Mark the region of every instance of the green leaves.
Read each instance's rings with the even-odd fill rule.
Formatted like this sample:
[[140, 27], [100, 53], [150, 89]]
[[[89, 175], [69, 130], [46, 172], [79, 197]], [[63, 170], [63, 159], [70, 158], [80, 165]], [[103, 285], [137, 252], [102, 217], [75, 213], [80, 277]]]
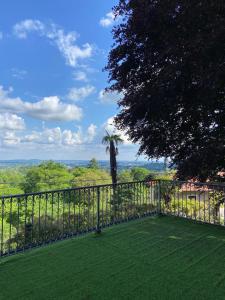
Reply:
[[48, 161], [36, 166], [32, 166], [34, 167], [29, 168], [25, 176], [25, 181], [22, 185], [23, 189], [25, 193], [33, 192], [37, 192], [49, 190], [69, 188], [71, 186], [70, 182], [72, 178], [72, 177], [66, 166], [63, 165], [52, 161]]
[[225, 108], [225, 54], [224, 50], [225, 36], [225, 3], [220, 1], [191, 2], [183, 0], [179, 1], [129, 0], [121, 0], [114, 10], [121, 16], [124, 21], [113, 29], [114, 44], [109, 56], [108, 64], [106, 68], [109, 72], [110, 90], [124, 93], [124, 97], [119, 103], [121, 110], [116, 119], [118, 129], [125, 129], [132, 141], [140, 144], [139, 153], [151, 158], [168, 157], [177, 168], [179, 178], [187, 178], [196, 177], [202, 180], [213, 178], [218, 171], [225, 169], [225, 124], [224, 120]]

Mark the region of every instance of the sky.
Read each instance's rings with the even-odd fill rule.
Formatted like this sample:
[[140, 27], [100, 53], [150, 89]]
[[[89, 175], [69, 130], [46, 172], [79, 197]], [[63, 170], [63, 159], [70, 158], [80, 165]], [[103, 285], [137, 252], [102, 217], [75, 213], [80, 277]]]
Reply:
[[[1, 4], [0, 17], [0, 159], [72, 159], [76, 160], [85, 159], [90, 160], [93, 156], [97, 159], [107, 159], [105, 148], [101, 142], [106, 130], [120, 134], [124, 140], [124, 144], [119, 146], [119, 160], [136, 160], [137, 156], [138, 146], [131, 143], [125, 133], [115, 129], [113, 118], [119, 111], [116, 102], [122, 95], [114, 93], [105, 93], [104, 89], [108, 86], [107, 80], [108, 74], [102, 71], [107, 62], [107, 57], [113, 42], [111, 31], [114, 24], [119, 21], [113, 19], [112, 7], [118, 2], [113, 0], [44, 0], [34, 1], [26, 0], [3, 0]], [[144, 160], [140, 156], [138, 160]]]

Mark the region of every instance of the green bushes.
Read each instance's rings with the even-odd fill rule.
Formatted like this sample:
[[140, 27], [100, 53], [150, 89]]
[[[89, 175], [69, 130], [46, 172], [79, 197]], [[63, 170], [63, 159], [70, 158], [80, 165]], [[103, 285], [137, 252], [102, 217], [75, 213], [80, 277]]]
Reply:
[[[128, 184], [124, 184], [116, 186], [104, 186], [99, 189], [92, 186], [102, 184], [102, 185], [111, 184], [111, 178], [108, 172], [99, 168], [93, 160], [87, 168], [81, 167], [69, 169], [62, 165], [54, 162], [49, 161], [27, 169], [23, 177], [18, 177], [23, 181], [20, 183], [21, 195], [16, 197], [9, 197], [0, 202], [0, 219], [1, 249], [2, 253], [10, 252], [16, 249], [32, 247], [46, 242], [59, 239], [81, 232], [90, 230], [96, 227], [97, 223], [97, 216], [98, 198], [99, 204], [100, 225], [103, 226], [115, 222], [141, 216], [153, 210], [155, 205], [150, 198], [150, 193], [149, 186], [143, 183]], [[126, 177], [126, 181], [142, 180], [149, 172], [140, 168], [134, 168], [126, 172], [122, 172], [122, 176], [129, 174], [130, 180]], [[85, 187], [77, 189], [75, 188], [86, 185]], [[29, 193], [24, 196], [23, 192]], [[47, 192], [40, 192], [47, 190]]]
[[27, 193], [62, 189], [73, 188], [71, 187], [87, 186], [101, 184], [107, 184], [111, 183], [111, 178], [109, 172], [103, 169], [99, 168], [97, 161], [94, 159], [92, 159], [87, 167], [77, 167], [70, 169], [64, 165], [53, 161], [48, 161], [44, 162], [39, 165], [30, 167], [23, 168], [9, 169], [4, 169], [0, 170], [0, 195], [7, 195]]
[[156, 173], [145, 168], [139, 167], [132, 167], [134, 168], [122, 170], [118, 175], [118, 181], [121, 182], [126, 182], [139, 181], [143, 181], [147, 179], [149, 179], [150, 180], [155, 178], [156, 177]]

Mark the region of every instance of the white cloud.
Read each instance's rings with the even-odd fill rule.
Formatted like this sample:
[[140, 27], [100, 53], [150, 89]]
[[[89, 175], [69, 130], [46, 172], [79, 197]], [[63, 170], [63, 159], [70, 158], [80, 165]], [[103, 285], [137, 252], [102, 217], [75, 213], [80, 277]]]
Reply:
[[20, 22], [14, 25], [13, 30], [14, 33], [18, 38], [23, 39], [27, 38], [29, 32], [30, 33], [35, 32], [44, 37], [47, 38], [56, 45], [58, 49], [66, 60], [66, 64], [72, 67], [76, 66], [79, 59], [89, 58], [92, 54], [93, 50], [91, 45], [88, 42], [81, 46], [81, 47], [75, 44], [78, 36], [74, 31], [66, 33], [65, 34], [64, 30], [59, 27], [53, 23], [49, 26], [46, 26], [45, 24], [38, 20], [27, 19]]
[[112, 117], [105, 122], [104, 127], [103, 125], [98, 128], [95, 124], [91, 124], [85, 129], [79, 126], [75, 130], [67, 129], [63, 129], [59, 127], [49, 128], [44, 127], [39, 130], [30, 131], [0, 130], [0, 151], [2, 159], [16, 159], [20, 158], [29, 159], [33, 158], [46, 159], [90, 159], [94, 156], [98, 159], [109, 159], [105, 152], [105, 146], [101, 144], [102, 137], [105, 135], [105, 128], [111, 133], [120, 134], [124, 140], [124, 144], [119, 145], [119, 158], [117, 159], [131, 160], [135, 159], [135, 155], [138, 149], [138, 146], [131, 143], [123, 132], [116, 130], [114, 124], [114, 118]]
[[92, 124], [88, 127], [87, 132], [87, 140], [88, 142], [92, 142], [96, 136], [97, 132], [97, 126], [93, 124]]
[[26, 19], [28, 20], [24, 20], [14, 25], [13, 30], [14, 33], [18, 38], [23, 39], [27, 38], [27, 34], [33, 32], [33, 31], [37, 31], [40, 33], [44, 34], [45, 28], [44, 24], [38, 20]]
[[85, 86], [80, 88], [71, 88], [67, 96], [68, 99], [76, 102], [78, 101], [86, 98], [95, 92], [95, 87], [90, 85]]
[[41, 131], [40, 132], [36, 131], [34, 131], [30, 134], [26, 135], [22, 138], [21, 137], [21, 142], [26, 143], [56, 145], [68, 146], [72, 146], [81, 145], [85, 143], [89, 143], [93, 141], [93, 140], [96, 135], [96, 131], [97, 127], [93, 124], [91, 124], [87, 129], [85, 133], [82, 132], [82, 128], [80, 127], [79, 126], [77, 131], [65, 130], [61, 130], [61, 128], [60, 127], [52, 128], [45, 128]]
[[107, 27], [111, 26], [114, 22], [115, 18], [115, 16], [113, 12], [108, 12], [105, 17], [104, 17], [99, 21], [101, 22], [99, 22], [102, 27]]
[[57, 30], [55, 34], [53, 35], [53, 39], [58, 47], [59, 50], [62, 54], [66, 60], [66, 63], [70, 66], [75, 67], [78, 59], [82, 59], [90, 57], [92, 54], [92, 48], [90, 44], [88, 43], [84, 44], [81, 48], [73, 43], [76, 41], [76, 35], [73, 31], [65, 35], [63, 30]]
[[34, 131], [30, 134], [29, 134], [22, 138], [22, 142], [34, 143], [43, 144], [59, 144], [61, 141], [61, 131], [60, 127], [56, 127], [51, 129], [45, 128], [42, 132]]
[[15, 114], [7, 113], [0, 113], [0, 130], [24, 130], [25, 128], [25, 123], [23, 119]]
[[30, 134], [25, 135], [22, 139], [22, 142], [26, 142], [30, 143], [34, 142], [41, 141], [40, 137], [40, 133], [36, 131], [34, 131]]
[[112, 104], [117, 103], [117, 101], [121, 98], [121, 94], [114, 92], [106, 92], [103, 90], [102, 89], [99, 93], [99, 98], [98, 96], [100, 103], [105, 104]]
[[25, 112], [31, 116], [38, 119], [52, 121], [65, 121], [80, 120], [82, 116], [82, 112], [80, 108], [75, 105], [66, 104], [61, 102], [59, 98], [56, 96], [52, 96], [50, 97], [46, 97], [44, 98], [40, 101], [35, 103], [31, 103], [25, 102], [24, 104], [25, 108]]
[[20, 142], [20, 138], [16, 136], [15, 132], [13, 131], [6, 131], [2, 137], [2, 145], [6, 147], [13, 146], [17, 146]]
[[88, 81], [87, 74], [83, 71], [77, 71], [73, 73], [73, 76], [74, 80], [79, 81], [87, 82]]
[[80, 120], [82, 117], [82, 109], [75, 105], [68, 104], [61, 102], [58, 96], [45, 97], [41, 100], [33, 103], [23, 101], [20, 97], [12, 98], [8, 95], [12, 92], [12, 88], [7, 91], [0, 85], [0, 112], [23, 113], [35, 118], [48, 121], [67, 121]]
[[126, 145], [133, 145], [132, 141], [129, 140], [129, 138], [124, 131], [120, 130], [117, 129], [115, 125], [115, 122], [114, 117], [110, 117], [110, 119], [109, 117], [103, 126], [103, 128], [109, 132], [111, 134], [116, 134], [120, 135], [123, 140], [123, 144]]
[[83, 142], [82, 133], [80, 128], [77, 132], [73, 132], [70, 130], [64, 130], [62, 134], [62, 144], [69, 146], [78, 145], [82, 144]]

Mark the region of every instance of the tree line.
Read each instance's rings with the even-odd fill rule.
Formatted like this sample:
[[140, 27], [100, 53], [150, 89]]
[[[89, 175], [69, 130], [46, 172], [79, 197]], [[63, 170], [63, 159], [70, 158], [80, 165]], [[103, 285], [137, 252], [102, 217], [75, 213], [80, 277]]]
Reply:
[[[49, 190], [63, 189], [84, 186], [89, 186], [103, 184], [112, 184], [112, 178], [109, 171], [101, 168], [96, 159], [93, 158], [89, 163], [87, 167], [79, 167], [69, 168], [62, 164], [52, 161], [46, 161], [37, 166], [27, 167], [19, 167], [14, 169], [10, 168], [0, 170], [0, 194], [3, 195], [19, 194], [44, 191]], [[121, 170], [117, 175], [117, 182], [127, 182], [143, 180], [149, 176], [152, 178], [156, 178], [160, 177], [153, 171], [140, 167], [132, 167], [134, 168]], [[171, 178], [172, 174], [167, 172]], [[160, 176], [166, 176], [166, 174], [162, 175]]]

